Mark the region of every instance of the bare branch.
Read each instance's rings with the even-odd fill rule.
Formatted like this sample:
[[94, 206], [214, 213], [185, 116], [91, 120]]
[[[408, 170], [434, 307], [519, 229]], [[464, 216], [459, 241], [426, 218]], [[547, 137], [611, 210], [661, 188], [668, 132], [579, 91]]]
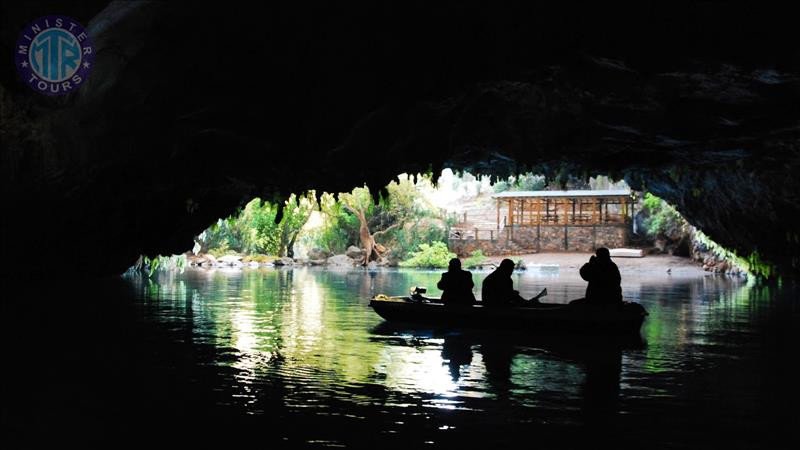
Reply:
[[387, 232], [397, 227], [402, 224], [399, 221], [383, 230], [372, 233], [373, 238], [374, 238]]

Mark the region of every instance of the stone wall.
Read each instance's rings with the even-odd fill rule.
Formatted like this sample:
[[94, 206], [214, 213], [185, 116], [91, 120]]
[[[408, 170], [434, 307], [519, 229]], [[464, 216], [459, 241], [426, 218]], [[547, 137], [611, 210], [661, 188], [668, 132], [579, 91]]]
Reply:
[[508, 255], [541, 252], [558, 252], [563, 251], [586, 252], [592, 252], [598, 247], [618, 248], [627, 245], [629, 230], [627, 226], [577, 226], [551, 225], [553, 226], [507, 227], [500, 233], [500, 237], [492, 240], [488, 239], [450, 239], [449, 244], [450, 250], [462, 257], [467, 256], [474, 251], [480, 249], [484, 255]]
[[484, 255], [491, 256], [508, 255], [532, 253], [532, 251], [517, 247], [511, 241], [510, 245], [505, 238], [492, 240], [484, 239], [477, 240], [473, 239], [449, 239], [449, 250], [455, 253], [460, 257], [467, 257], [476, 250], [481, 250]]

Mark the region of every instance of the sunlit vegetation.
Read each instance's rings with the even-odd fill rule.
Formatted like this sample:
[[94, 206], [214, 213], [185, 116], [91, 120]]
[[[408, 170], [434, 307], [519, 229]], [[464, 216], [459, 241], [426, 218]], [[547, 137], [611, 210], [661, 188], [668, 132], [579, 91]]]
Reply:
[[463, 261], [462, 266], [471, 269], [476, 268], [482, 266], [486, 262], [487, 258], [480, 249], [478, 249], [471, 252], [470, 256]]
[[182, 273], [185, 269], [187, 265], [187, 260], [186, 255], [182, 254], [181, 255], [159, 256], [152, 258], [142, 255], [137, 261], [129, 270], [129, 272], [147, 275], [150, 278], [157, 270], [170, 271], [178, 271]]
[[293, 194], [284, 202], [282, 219], [276, 223], [278, 205], [256, 198], [247, 203], [239, 214], [220, 220], [198, 236], [197, 241], [202, 251], [219, 257], [230, 253], [256, 255], [293, 256], [295, 243], [300, 232], [314, 210], [318, 207], [314, 192], [299, 197]]
[[643, 223], [646, 233], [652, 237], [656, 237], [660, 235], [668, 235], [678, 233], [686, 233], [691, 226], [675, 208], [660, 198], [648, 192], [644, 194], [643, 203], [643, 207], [648, 214]]
[[249, 255], [248, 262], [266, 259], [266, 255], [296, 257], [295, 245], [300, 243], [306, 255], [312, 251], [316, 254], [330, 255], [344, 253], [351, 245], [365, 249], [362, 263], [373, 261], [393, 263], [406, 259], [423, 244], [444, 243], [448, 229], [448, 221], [444, 210], [433, 205], [422, 192], [434, 189], [430, 176], [418, 175], [414, 177], [403, 174], [386, 186], [386, 196], [371, 192], [366, 186], [338, 194], [324, 193], [317, 199], [313, 191], [301, 196], [291, 195], [283, 206], [283, 217], [277, 223], [278, 205], [255, 198], [236, 214], [220, 220], [198, 236], [199, 251], [219, 257], [232, 254]]
[[[473, 208], [491, 207], [491, 195], [502, 191], [524, 191], [550, 189], [613, 189], [628, 188], [624, 181], [615, 181], [603, 176], [585, 179], [565, 176], [549, 182], [543, 175], [527, 173], [491, 182], [490, 177], [473, 175], [467, 172], [459, 173], [446, 169], [435, 181], [430, 174], [401, 174], [378, 193], [370, 191], [367, 186], [357, 187], [348, 192], [291, 194], [282, 204], [257, 198], [253, 199], [232, 215], [219, 220], [195, 238], [194, 254], [207, 254], [217, 258], [234, 257], [242, 263], [268, 264], [280, 257], [321, 261], [335, 255], [351, 254], [356, 263], [425, 268], [445, 268], [455, 255], [448, 249], [447, 242], [451, 227], [459, 220], [455, 213], [459, 205], [471, 204]], [[749, 273], [769, 277], [773, 272], [772, 266], [762, 261], [757, 252], [743, 258], [715, 243], [707, 236], [690, 225], [674, 207], [655, 195], [645, 192], [639, 207], [643, 235], [652, 242], [664, 238], [681, 240], [711, 253]], [[135, 272], [151, 275], [158, 270], [182, 270], [188, 264], [184, 255], [169, 257], [141, 258], [133, 268]], [[461, 263], [466, 268], [480, 268], [488, 258], [477, 249]]]
[[409, 259], [400, 262], [400, 267], [440, 268], [447, 268], [450, 260], [456, 257], [455, 253], [449, 251], [447, 245], [443, 242], [435, 242], [432, 244], [419, 244], [419, 250], [413, 253]]

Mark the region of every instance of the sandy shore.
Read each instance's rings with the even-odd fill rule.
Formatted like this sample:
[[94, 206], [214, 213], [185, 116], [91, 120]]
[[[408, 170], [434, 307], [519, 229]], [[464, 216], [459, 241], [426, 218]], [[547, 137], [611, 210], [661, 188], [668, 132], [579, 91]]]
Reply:
[[[616, 257], [611, 259], [618, 265], [622, 277], [643, 277], [662, 276], [695, 277], [709, 275], [699, 265], [688, 258], [665, 255], [649, 255], [639, 258], [632, 258]], [[532, 270], [539, 268], [547, 269], [557, 264], [560, 276], [573, 274], [579, 278], [579, 268], [590, 259], [591, 253], [539, 253], [535, 254], [516, 255], [508, 257], [515, 261], [522, 259], [527, 267]], [[488, 257], [486, 261], [497, 264], [503, 257]]]

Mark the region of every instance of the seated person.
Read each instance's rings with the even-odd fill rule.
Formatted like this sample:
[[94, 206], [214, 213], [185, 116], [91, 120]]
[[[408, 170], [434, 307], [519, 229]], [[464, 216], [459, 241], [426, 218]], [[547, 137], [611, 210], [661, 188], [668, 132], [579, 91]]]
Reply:
[[476, 302], [472, 289], [474, 286], [471, 273], [461, 269], [461, 263], [458, 258], [454, 258], [449, 261], [448, 271], [442, 274], [441, 280], [437, 283], [437, 287], [443, 291], [441, 301], [447, 305], [471, 305]]
[[621, 278], [619, 270], [616, 264], [611, 261], [609, 249], [601, 247], [596, 250], [596, 254], [590, 257], [590, 261], [582, 266], [580, 270], [581, 277], [588, 282], [585, 297], [585, 302], [591, 304], [616, 304], [622, 302], [621, 285]]
[[519, 292], [513, 289], [513, 282], [511, 278], [515, 265], [513, 261], [509, 259], [503, 259], [500, 264], [499, 267], [485, 278], [482, 285], [482, 299], [483, 305], [487, 307], [506, 306], [514, 306], [527, 305], [539, 302], [537, 298], [527, 300], [520, 296]]

